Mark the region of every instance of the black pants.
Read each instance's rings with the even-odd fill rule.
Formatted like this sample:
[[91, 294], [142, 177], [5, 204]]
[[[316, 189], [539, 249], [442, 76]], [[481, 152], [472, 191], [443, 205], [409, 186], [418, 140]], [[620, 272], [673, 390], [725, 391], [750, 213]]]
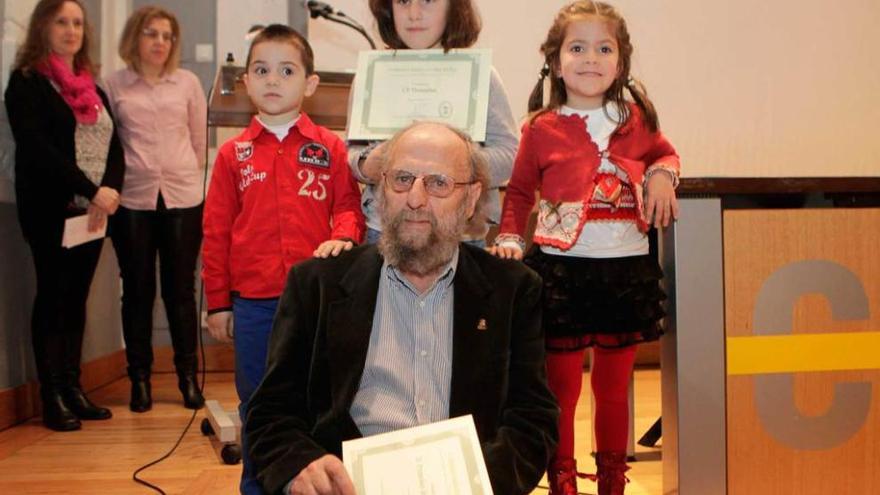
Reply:
[[160, 264], [161, 295], [164, 303], [172, 341], [175, 368], [180, 374], [195, 373], [197, 366], [196, 354], [198, 322], [195, 298], [195, 268], [202, 238], [201, 222], [202, 205], [190, 208], [167, 209], [160, 194], [157, 210], [131, 210], [121, 206], [112, 218], [112, 239], [118, 258], [123, 284], [122, 309], [123, 336], [125, 341], [129, 375], [148, 377], [153, 360], [152, 340], [153, 310], [156, 291], [156, 257], [158, 253]]
[[69, 249], [63, 248], [55, 241], [29, 240], [36, 272], [37, 288], [32, 317], [32, 340], [39, 380], [44, 393], [65, 386], [79, 386], [80, 363], [86, 315], [86, 304], [91, 284], [103, 245], [103, 241], [94, 241]]

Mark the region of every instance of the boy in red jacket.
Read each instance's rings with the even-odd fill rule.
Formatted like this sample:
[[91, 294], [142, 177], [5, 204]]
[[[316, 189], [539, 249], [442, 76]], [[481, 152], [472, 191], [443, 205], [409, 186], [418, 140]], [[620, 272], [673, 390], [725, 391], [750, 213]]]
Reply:
[[[312, 48], [302, 36], [288, 26], [272, 25], [265, 28], [253, 41], [249, 50], [245, 80], [248, 93], [259, 113], [244, 132], [223, 145], [218, 152], [204, 209], [203, 276], [208, 307], [208, 326], [212, 337], [229, 342], [229, 323], [234, 321], [235, 373], [240, 415], [244, 419], [248, 400], [264, 374], [268, 339], [276, 306], [291, 265], [313, 256], [326, 257], [351, 249], [361, 238], [364, 228], [359, 189], [349, 170], [345, 145], [334, 133], [315, 124], [300, 109], [304, 98], [314, 93], [319, 81], [314, 69]], [[241, 486], [242, 494], [262, 494], [252, 474], [249, 459], [245, 453]]]

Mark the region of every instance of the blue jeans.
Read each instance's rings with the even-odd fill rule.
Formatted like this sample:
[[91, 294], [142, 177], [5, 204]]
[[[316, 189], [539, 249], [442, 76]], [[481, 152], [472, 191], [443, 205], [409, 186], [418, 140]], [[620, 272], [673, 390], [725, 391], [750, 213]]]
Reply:
[[[233, 330], [235, 357], [235, 378], [236, 390], [240, 400], [239, 416], [244, 425], [249, 400], [265, 374], [268, 342], [274, 316], [278, 303], [278, 299], [248, 299], [233, 297]], [[256, 479], [254, 467], [248, 455], [248, 443], [243, 428], [241, 433], [242, 459], [242, 476], [240, 484], [240, 493], [247, 495], [263, 495], [263, 491]]]

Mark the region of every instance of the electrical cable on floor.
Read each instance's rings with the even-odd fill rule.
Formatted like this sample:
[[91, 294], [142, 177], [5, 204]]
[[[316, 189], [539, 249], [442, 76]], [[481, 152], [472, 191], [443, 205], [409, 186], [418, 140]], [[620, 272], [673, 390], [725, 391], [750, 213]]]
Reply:
[[[154, 485], [138, 476], [138, 474], [147, 469], [158, 464], [167, 459], [173, 454], [182, 442], [185, 436], [191, 427], [200, 409], [194, 409], [186, 425], [173, 446], [162, 456], [136, 469], [132, 474], [132, 480], [153, 490], [162, 495], [168, 495], [158, 486]], [[201, 377], [198, 387], [200, 394], [204, 396], [205, 385], [206, 381], [206, 364], [204, 342], [202, 336], [201, 320], [198, 325], [198, 331], [197, 335], [198, 339], [201, 359], [202, 364], [200, 373]], [[204, 287], [203, 282], [200, 287], [200, 297], [198, 314], [200, 319], [202, 312], [202, 304], [203, 298], [201, 297]]]
[[[193, 423], [200, 409], [194, 409], [186, 425], [173, 446], [162, 456], [136, 469], [132, 474], [132, 480], [162, 495], [168, 495], [160, 487], [149, 482], [143, 479], [138, 476], [141, 472], [162, 462], [170, 457], [176, 450], [182, 442]], [[198, 320], [197, 325], [197, 336], [202, 365], [200, 375], [201, 380], [197, 383], [200, 395], [204, 396], [207, 363], [203, 337], [202, 318], [202, 314], [204, 299], [204, 282], [200, 282], [198, 311], [197, 316]], [[208, 168], [208, 146], [205, 146], [205, 153], [203, 183], [202, 208], [205, 202], [207, 188]], [[208, 101], [210, 101], [213, 90], [212, 86], [208, 92]]]

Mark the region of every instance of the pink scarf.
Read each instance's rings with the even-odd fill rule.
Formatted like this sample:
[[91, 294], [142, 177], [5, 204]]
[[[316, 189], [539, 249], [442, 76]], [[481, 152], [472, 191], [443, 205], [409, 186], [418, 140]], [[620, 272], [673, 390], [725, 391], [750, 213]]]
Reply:
[[57, 54], [51, 53], [44, 62], [36, 66], [37, 70], [51, 80], [58, 86], [60, 95], [69, 106], [73, 112], [77, 122], [84, 124], [91, 125], [97, 122], [99, 111], [102, 107], [102, 101], [97, 92], [95, 83], [90, 73], [86, 70], [82, 70], [75, 75]]

